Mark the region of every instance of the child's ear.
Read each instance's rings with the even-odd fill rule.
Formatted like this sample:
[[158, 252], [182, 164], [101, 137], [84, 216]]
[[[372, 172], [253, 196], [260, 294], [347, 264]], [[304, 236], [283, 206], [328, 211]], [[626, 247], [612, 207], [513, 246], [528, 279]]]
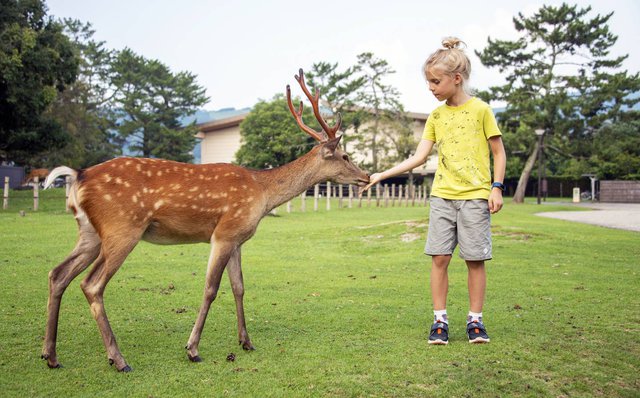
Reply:
[[342, 136], [338, 136], [338, 137], [332, 139], [323, 144], [321, 151], [323, 158], [328, 158], [333, 156], [336, 149], [340, 141]]

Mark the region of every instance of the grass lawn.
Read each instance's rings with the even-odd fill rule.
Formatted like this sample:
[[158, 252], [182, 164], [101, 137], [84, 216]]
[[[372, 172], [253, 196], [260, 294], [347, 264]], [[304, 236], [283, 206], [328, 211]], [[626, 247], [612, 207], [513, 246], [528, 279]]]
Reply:
[[[61, 190], [42, 191], [40, 211], [32, 213], [27, 193], [16, 193], [9, 210], [0, 211], [0, 395], [8, 397], [80, 396], [193, 397], [202, 396], [267, 397], [300, 396], [355, 397], [573, 397], [577, 396], [638, 397], [640, 388], [640, 234], [539, 217], [534, 212], [568, 209], [561, 205], [509, 204], [493, 219], [494, 259], [488, 263], [488, 288], [484, 316], [492, 342], [487, 345], [469, 345], [466, 340], [464, 322], [468, 306], [465, 265], [456, 253], [450, 267], [449, 311], [451, 340], [448, 346], [427, 346], [427, 336], [432, 317], [428, 284], [429, 258], [422, 253], [428, 218], [428, 208], [360, 208], [325, 211], [287, 214], [284, 210], [263, 220], [255, 237], [244, 246], [245, 305], [249, 333], [257, 351], [245, 352], [238, 346], [233, 296], [226, 277], [210, 312], [200, 345], [201, 363], [188, 362], [184, 348], [201, 302], [209, 245], [157, 246], [141, 242], [106, 288], [105, 304], [120, 347], [133, 372], [122, 375], [109, 366], [98, 330], [79, 286], [83, 274], [72, 283], [63, 298], [58, 335], [58, 358], [65, 368], [51, 371], [40, 358], [45, 324], [49, 270], [65, 258], [76, 242], [76, 227], [72, 215], [65, 213]], [[234, 352], [236, 361], [226, 360]]]

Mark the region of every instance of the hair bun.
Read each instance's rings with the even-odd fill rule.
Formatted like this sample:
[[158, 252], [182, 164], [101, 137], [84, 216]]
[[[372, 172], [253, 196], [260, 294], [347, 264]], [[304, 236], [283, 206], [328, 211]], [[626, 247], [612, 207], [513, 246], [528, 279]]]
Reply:
[[442, 44], [444, 48], [449, 49], [453, 49], [462, 48], [466, 47], [466, 43], [455, 37], [447, 37], [443, 39]]

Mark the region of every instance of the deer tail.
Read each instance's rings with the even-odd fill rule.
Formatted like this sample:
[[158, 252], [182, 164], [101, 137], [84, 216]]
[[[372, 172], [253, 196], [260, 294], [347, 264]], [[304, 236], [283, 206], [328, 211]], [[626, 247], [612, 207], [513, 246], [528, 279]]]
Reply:
[[44, 184], [44, 189], [46, 189], [52, 185], [56, 178], [62, 176], [67, 175], [71, 176], [71, 184], [77, 179], [78, 171], [66, 166], [61, 166], [52, 170], [47, 177]]

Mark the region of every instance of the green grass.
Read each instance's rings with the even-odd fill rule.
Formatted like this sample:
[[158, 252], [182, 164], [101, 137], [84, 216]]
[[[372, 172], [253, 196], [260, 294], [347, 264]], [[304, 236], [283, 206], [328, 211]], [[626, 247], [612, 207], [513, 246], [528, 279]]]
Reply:
[[[640, 234], [534, 216], [542, 208], [534, 204], [508, 205], [493, 220], [495, 259], [488, 263], [488, 290], [484, 313], [492, 343], [476, 347], [465, 342], [464, 320], [468, 306], [465, 265], [456, 255], [450, 267], [449, 313], [451, 321], [451, 343], [447, 346], [429, 347], [426, 342], [432, 316], [428, 283], [429, 258], [422, 254], [428, 213], [425, 207], [336, 209], [287, 214], [282, 208], [276, 217], [265, 217], [256, 234], [243, 248], [248, 330], [257, 351], [244, 353], [237, 344], [234, 300], [226, 277], [211, 309], [200, 346], [203, 363], [189, 363], [184, 348], [201, 302], [208, 245], [160, 246], [140, 243], [108, 286], [105, 296], [106, 307], [122, 352], [134, 371], [124, 375], [109, 367], [101, 338], [79, 286], [82, 275], [73, 282], [63, 298], [58, 337], [58, 356], [65, 368], [51, 371], [40, 358], [46, 315], [47, 273], [69, 253], [76, 240], [76, 228], [72, 215], [65, 213], [60, 190], [42, 192], [41, 212], [31, 212], [32, 202], [24, 192], [16, 193], [9, 210], [0, 212], [0, 386], [3, 396], [145, 396], [161, 397], [190, 396], [281, 397], [285, 396], [374, 397], [481, 397], [638, 396], [640, 364]], [[568, 209], [560, 205], [545, 205], [545, 212]], [[234, 363], [225, 360], [229, 353], [237, 355]]]

